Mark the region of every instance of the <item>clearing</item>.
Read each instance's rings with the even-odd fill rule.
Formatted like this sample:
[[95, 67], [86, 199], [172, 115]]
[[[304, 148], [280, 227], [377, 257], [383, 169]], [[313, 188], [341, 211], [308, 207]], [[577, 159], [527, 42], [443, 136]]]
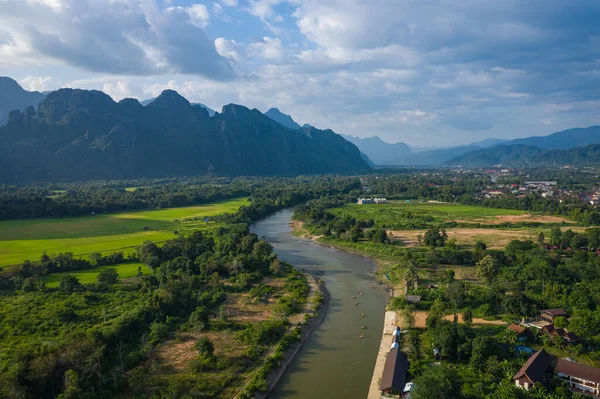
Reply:
[[[243, 205], [247, 204], [247, 198], [238, 198], [209, 204], [187, 207], [112, 214], [93, 215], [84, 217], [5, 221], [0, 221], [0, 267], [21, 263], [26, 260], [38, 260], [43, 253], [58, 253], [71, 252], [77, 256], [94, 252], [113, 252], [121, 250], [125, 252], [139, 245], [146, 240], [162, 242], [174, 237], [174, 230], [196, 229], [215, 225], [214, 221], [207, 223], [200, 219], [229, 212], [234, 213]], [[195, 217], [201, 220], [184, 221]]]

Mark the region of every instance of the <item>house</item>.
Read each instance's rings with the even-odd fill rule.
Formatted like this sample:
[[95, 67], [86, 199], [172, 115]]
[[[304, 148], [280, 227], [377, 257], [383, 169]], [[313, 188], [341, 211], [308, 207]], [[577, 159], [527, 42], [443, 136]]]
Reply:
[[371, 198], [358, 198], [357, 203], [358, 204], [373, 204], [373, 199]]
[[561, 337], [567, 343], [576, 343], [578, 340], [577, 336], [572, 332], [568, 332], [562, 328], [556, 328], [553, 324], [549, 324], [542, 327], [541, 331], [551, 337]]
[[555, 370], [559, 379], [568, 383], [570, 391], [588, 394], [596, 396], [600, 396], [600, 369], [586, 365], [563, 359], [558, 359], [555, 366]]
[[553, 358], [543, 349], [542, 349], [531, 356], [518, 372], [513, 378], [517, 387], [529, 390], [536, 382], [544, 383], [546, 379], [546, 375], [551, 371], [551, 366]]
[[542, 310], [539, 317], [540, 319], [548, 322], [549, 323], [553, 323], [555, 318], [558, 317], [567, 317], [567, 313], [562, 309], [557, 308], [555, 309], [548, 309]]
[[380, 390], [383, 394], [402, 393], [406, 385], [406, 380], [408, 368], [408, 358], [406, 353], [393, 348], [387, 355], [381, 380], [380, 386]]
[[383, 204], [387, 203], [387, 199], [385, 198], [374, 198], [373, 200], [375, 204]]

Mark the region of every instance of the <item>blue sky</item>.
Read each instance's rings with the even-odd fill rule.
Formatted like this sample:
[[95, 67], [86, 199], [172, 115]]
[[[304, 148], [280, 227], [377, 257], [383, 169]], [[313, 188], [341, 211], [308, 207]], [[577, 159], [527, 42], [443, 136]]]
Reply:
[[166, 88], [175, 89], [191, 101], [201, 102], [219, 111], [224, 104], [237, 103], [264, 111], [273, 106], [293, 116], [296, 121], [362, 137], [377, 135], [390, 142], [401, 141], [421, 147], [458, 145], [490, 137], [509, 138], [547, 134], [564, 129], [600, 124], [600, 1], [522, 0], [485, 1], [473, 0], [19, 0], [0, 0], [0, 75], [11, 76], [29, 90], [49, 90], [66, 87], [103, 90], [117, 100], [127, 97], [152, 98]]

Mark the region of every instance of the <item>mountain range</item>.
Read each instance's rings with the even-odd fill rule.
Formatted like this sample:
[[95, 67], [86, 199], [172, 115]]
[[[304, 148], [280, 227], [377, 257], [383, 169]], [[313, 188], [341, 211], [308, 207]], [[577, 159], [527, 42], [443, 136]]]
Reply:
[[211, 173], [219, 175], [289, 175], [327, 173], [362, 173], [371, 170], [355, 146], [330, 130], [321, 130], [313, 128], [289, 129], [258, 111], [234, 104], [225, 105], [221, 112], [211, 117], [206, 109], [199, 105], [194, 105], [174, 91], [167, 90], [145, 106], [134, 99], [125, 99], [117, 103], [100, 91], [61, 89], [47, 95], [37, 110], [31, 105], [23, 111], [10, 111], [7, 126], [0, 127], [0, 180], [8, 182], [45, 179], [104, 179], [188, 175]]
[[529, 166], [550, 166], [600, 164], [600, 126], [592, 126], [587, 128], [569, 129], [546, 136], [512, 140], [500, 145], [485, 149], [481, 149], [469, 152], [446, 161], [446, 165], [469, 167], [483, 167], [497, 165], [520, 167]]
[[30, 92], [25, 90], [14, 80], [8, 77], [0, 77], [0, 126], [5, 124], [7, 122], [9, 112], [13, 110], [23, 110], [29, 106], [37, 107], [39, 103], [43, 100], [45, 94], [38, 92]]
[[[207, 110], [210, 117], [214, 116], [216, 113], [216, 111], [205, 105], [201, 103], [197, 103], [193, 102], [192, 105], [197, 105]], [[140, 102], [141, 105], [146, 106], [150, 104], [156, 100], [156, 98], [152, 98], [150, 99], [149, 99], [141, 101]]]

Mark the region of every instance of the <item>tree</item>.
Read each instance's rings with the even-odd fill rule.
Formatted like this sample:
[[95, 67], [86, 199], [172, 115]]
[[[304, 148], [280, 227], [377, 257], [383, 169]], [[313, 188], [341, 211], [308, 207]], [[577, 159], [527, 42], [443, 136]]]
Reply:
[[473, 313], [471, 309], [472, 308], [466, 308], [463, 314], [463, 319], [464, 323], [468, 326], [471, 326], [473, 319]]
[[412, 285], [414, 281], [418, 281], [418, 275], [416, 269], [416, 268], [413, 262], [409, 260], [406, 264], [406, 270], [404, 271], [403, 278], [407, 285]]
[[153, 269], [157, 268], [161, 262], [161, 251], [156, 244], [151, 241], [147, 240], [137, 249], [138, 258], [149, 267]]
[[410, 305], [408, 305], [403, 309], [402, 313], [402, 317], [404, 322], [405, 328], [413, 328], [415, 323], [414, 306]]
[[65, 372], [64, 379], [64, 389], [62, 393], [57, 396], [57, 399], [77, 399], [82, 397], [83, 392], [79, 386], [78, 374], [75, 370], [70, 369]]
[[199, 354], [204, 357], [212, 357], [214, 353], [214, 346], [210, 339], [206, 337], [201, 337], [195, 344], [194, 346], [196, 350], [198, 350]]
[[97, 282], [102, 285], [111, 285], [117, 283], [118, 279], [119, 276], [117, 271], [113, 268], [106, 268], [102, 270], [101, 271], [97, 277]]
[[545, 236], [543, 232], [540, 232], [537, 239], [537, 242], [540, 247], [544, 247], [545, 243]]
[[80, 286], [80, 284], [79, 280], [75, 277], [71, 275], [66, 274], [61, 277], [59, 284], [59, 290], [64, 293], [70, 294], [76, 289]]
[[488, 337], [478, 336], [472, 342], [471, 356], [470, 363], [471, 368], [476, 370], [480, 370], [483, 368], [485, 361], [490, 354], [490, 343]]
[[498, 273], [499, 269], [497, 262], [494, 258], [489, 255], [487, 255], [479, 261], [476, 266], [476, 277], [484, 281], [487, 286], [491, 286], [496, 277]]
[[421, 351], [420, 347], [421, 341], [419, 330], [415, 329], [411, 329], [408, 334], [409, 348], [411, 356], [415, 359], [419, 358]]
[[557, 328], [564, 328], [568, 327], [569, 323], [568, 319], [567, 318], [563, 316], [559, 316], [559, 317], [554, 318], [553, 323]]
[[560, 227], [556, 226], [555, 226], [551, 228], [550, 239], [550, 244], [553, 245], [561, 245], [562, 239], [562, 233]]
[[362, 230], [358, 224], [355, 224], [350, 230], [349, 232], [350, 236], [350, 241], [354, 242], [358, 242], [362, 235]]
[[420, 375], [414, 379], [414, 387], [412, 393], [412, 399], [455, 399], [460, 397], [460, 382], [456, 373], [453, 369], [448, 368], [444, 366], [432, 366]]
[[445, 229], [440, 229], [435, 227], [427, 230], [425, 234], [423, 239], [423, 243], [427, 246], [434, 247], [443, 247], [447, 241], [448, 237]]
[[371, 240], [374, 242], [379, 243], [385, 243], [388, 241], [388, 237], [385, 229], [373, 229], [372, 232]]

